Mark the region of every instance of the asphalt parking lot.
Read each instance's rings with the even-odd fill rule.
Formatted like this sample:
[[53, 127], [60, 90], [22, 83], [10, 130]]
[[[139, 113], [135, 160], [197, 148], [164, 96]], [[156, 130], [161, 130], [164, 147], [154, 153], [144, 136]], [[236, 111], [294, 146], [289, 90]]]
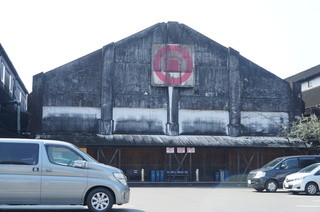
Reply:
[[[310, 196], [303, 194], [296, 195], [280, 190], [276, 193], [258, 192], [252, 189], [246, 188], [214, 188], [210, 187], [200, 188], [158, 188], [150, 187], [138, 188], [131, 188], [131, 198], [129, 203], [121, 206], [115, 205], [111, 211], [114, 212], [190, 212], [237, 211], [267, 212], [271, 211], [275, 212], [280, 211], [303, 212], [320, 212], [320, 194]], [[41, 207], [27, 206], [0, 206], [0, 211], [17, 212], [28, 211], [49, 212], [60, 212], [64, 211], [71, 212], [81, 211], [85, 212], [89, 211], [85, 207], [79, 206], [66, 207], [62, 206], [51, 206]]]

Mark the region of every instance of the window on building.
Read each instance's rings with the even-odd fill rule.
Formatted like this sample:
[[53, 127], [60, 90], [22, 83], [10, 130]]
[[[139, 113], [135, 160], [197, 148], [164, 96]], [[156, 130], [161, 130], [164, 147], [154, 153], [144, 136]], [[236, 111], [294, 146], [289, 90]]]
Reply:
[[320, 77], [316, 77], [312, 79], [301, 83], [301, 90], [303, 91], [314, 88], [315, 87], [320, 86]]
[[2, 66], [0, 70], [1, 72], [0, 71], [1, 76], [0, 77], [2, 82], [4, 83], [5, 81], [5, 73], [6, 71], [4, 63], [1, 63], [1, 67]]
[[28, 108], [28, 94], [26, 94], [25, 97], [25, 109], [27, 112]]
[[19, 99], [18, 99], [21, 104], [22, 101], [22, 94], [20, 90], [19, 93]]
[[308, 81], [306, 82], [301, 83], [301, 90], [304, 91], [308, 89]]
[[10, 74], [9, 77], [9, 89], [12, 94], [13, 91], [14, 83], [13, 78]]

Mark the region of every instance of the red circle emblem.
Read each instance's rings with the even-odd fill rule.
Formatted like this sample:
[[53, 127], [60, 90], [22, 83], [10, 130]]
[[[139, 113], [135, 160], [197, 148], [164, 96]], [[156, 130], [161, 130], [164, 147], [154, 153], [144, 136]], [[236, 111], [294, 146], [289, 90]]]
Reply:
[[179, 46], [175, 45], [166, 45], [159, 49], [156, 53], [153, 59], [153, 70], [160, 80], [167, 84], [172, 85], [178, 85], [183, 83], [189, 79], [192, 74], [193, 68], [193, 64], [192, 57], [187, 50]]

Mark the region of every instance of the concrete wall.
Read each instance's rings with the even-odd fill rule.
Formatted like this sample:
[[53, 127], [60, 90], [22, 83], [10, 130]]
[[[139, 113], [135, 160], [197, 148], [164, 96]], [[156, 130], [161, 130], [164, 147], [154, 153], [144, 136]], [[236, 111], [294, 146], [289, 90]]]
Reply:
[[264, 112], [244, 111], [242, 112], [241, 113], [241, 119], [242, 129], [243, 135], [278, 135], [279, 133], [279, 129], [283, 125], [287, 125], [289, 121], [289, 118], [288, 113], [282, 112]]
[[33, 77], [33, 91], [31, 95], [31, 111], [32, 115], [31, 122], [31, 128], [33, 136], [34, 136], [40, 132], [57, 132], [62, 133], [66, 131], [69, 132], [83, 132], [98, 133], [98, 121], [101, 117], [100, 113], [93, 118], [91, 112], [87, 113], [88, 108], [97, 108], [101, 112], [101, 86], [102, 82], [101, 77], [101, 63], [102, 51], [98, 50], [94, 52], [76, 60], [55, 69], [46, 73], [41, 73]]
[[45, 76], [43, 102], [44, 106], [65, 106], [100, 107], [101, 100], [100, 99], [101, 94], [100, 93], [102, 81], [101, 80], [101, 50], [98, 50], [79, 59], [71, 62], [56, 69], [49, 72], [45, 73]]
[[[105, 134], [160, 134], [177, 135], [181, 134], [196, 135], [228, 135], [232, 136], [247, 135], [276, 135], [280, 133], [280, 124], [285, 123], [296, 113], [300, 110], [299, 105], [292, 103], [298, 93], [293, 93], [288, 83], [243, 57], [234, 49], [224, 47], [185, 25], [174, 22], [157, 24], [115, 43], [110, 44], [90, 54], [56, 69], [34, 78], [34, 98], [43, 106], [48, 108], [44, 110], [45, 114], [35, 113], [38, 122], [44, 122], [34, 128], [37, 133], [42, 133], [59, 130], [66, 126], [71, 130]], [[194, 62], [194, 74], [195, 82], [194, 87], [177, 87], [170, 90], [166, 87], [153, 86], [151, 82], [152, 50], [152, 44], [178, 44], [192, 46]], [[100, 108], [101, 116], [86, 116], [87, 111], [72, 115], [67, 113], [60, 115], [56, 113], [47, 113], [50, 106], [69, 107], [86, 107]], [[76, 117], [80, 118], [83, 124], [79, 125]], [[67, 124], [61, 125], [62, 121]]]
[[158, 109], [136, 108], [113, 108], [114, 129], [114, 133], [125, 134], [165, 134], [165, 130], [167, 119], [167, 111], [164, 109]]
[[205, 110], [188, 110], [180, 109], [179, 112], [179, 130], [180, 134], [191, 135], [227, 135], [228, 131], [229, 117], [229, 112], [221, 110], [211, 110], [213, 111]]
[[44, 106], [42, 114], [43, 131], [59, 132], [63, 131], [74, 132], [83, 132], [81, 131], [96, 132], [97, 130], [97, 120], [101, 118], [101, 110], [99, 106], [99, 108], [91, 107], [72, 107], [50, 106]]

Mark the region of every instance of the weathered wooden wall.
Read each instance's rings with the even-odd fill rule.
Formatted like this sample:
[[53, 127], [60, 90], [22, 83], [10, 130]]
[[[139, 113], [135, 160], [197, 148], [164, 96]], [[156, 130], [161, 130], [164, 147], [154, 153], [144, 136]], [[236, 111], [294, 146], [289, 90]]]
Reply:
[[[245, 180], [242, 175], [247, 173], [252, 170], [261, 167], [270, 161], [278, 157], [291, 155], [304, 154], [309, 153], [305, 150], [289, 149], [278, 149], [274, 148], [270, 149], [262, 148], [258, 149], [250, 148], [196, 148], [196, 152], [193, 154], [173, 154], [166, 153], [165, 148], [152, 148], [148, 147], [144, 148], [112, 148], [92, 147], [88, 149], [88, 153], [101, 162], [121, 168], [126, 173], [135, 170], [141, 171], [141, 169], [145, 169], [146, 181], [150, 181], [150, 176], [151, 170], [163, 170], [167, 171], [172, 170], [177, 170], [180, 165], [179, 171], [187, 171], [191, 173], [191, 177], [190, 180], [195, 180], [195, 170], [199, 168], [200, 178], [201, 181], [211, 181], [215, 180], [215, 172], [222, 170], [227, 170], [230, 177], [236, 180]], [[133, 179], [138, 180], [142, 180], [139, 174]], [[177, 178], [177, 180], [182, 180], [184, 179]]]

